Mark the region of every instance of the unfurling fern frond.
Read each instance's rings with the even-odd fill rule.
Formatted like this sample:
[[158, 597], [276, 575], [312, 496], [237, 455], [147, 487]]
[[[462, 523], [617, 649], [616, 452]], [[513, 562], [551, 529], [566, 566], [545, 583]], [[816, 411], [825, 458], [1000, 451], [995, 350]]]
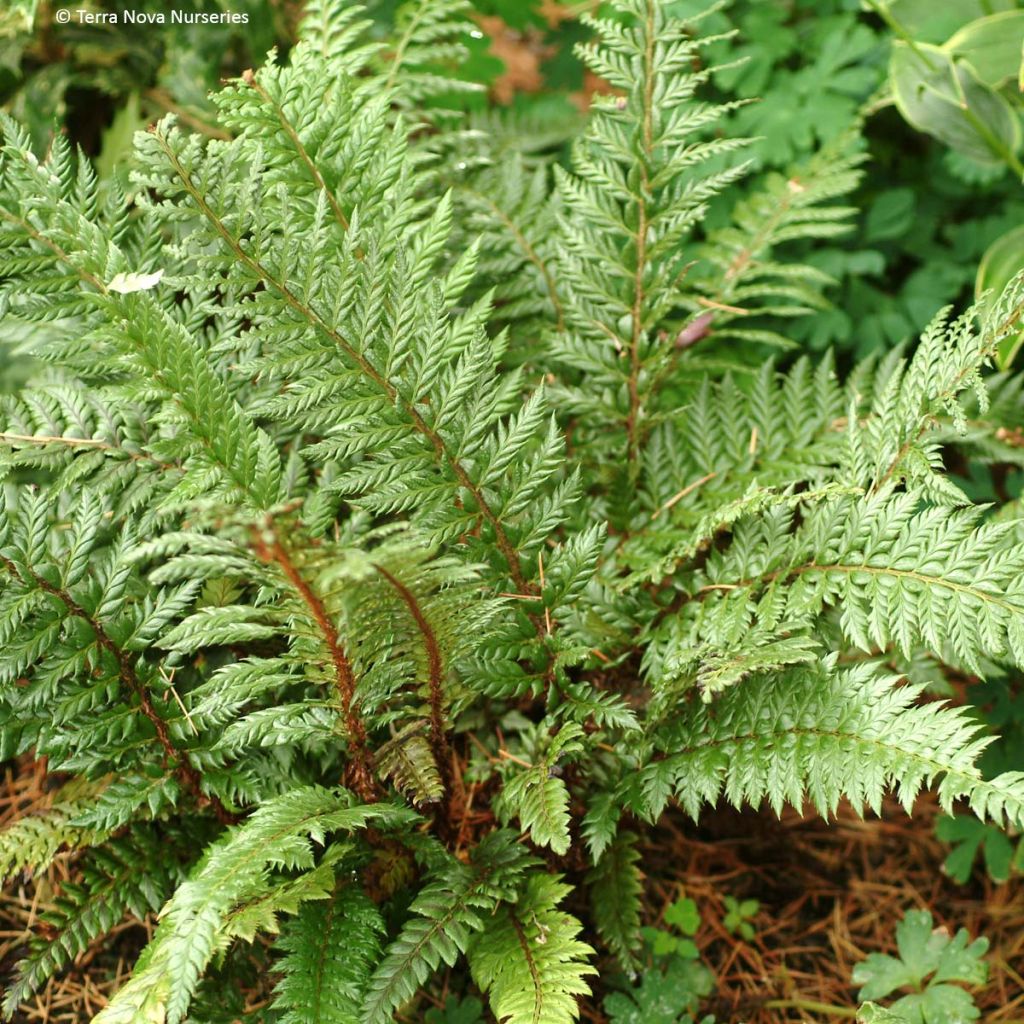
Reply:
[[417, 805], [428, 804], [438, 801], [444, 794], [445, 788], [428, 742], [423, 733], [429, 726], [426, 721], [414, 721], [378, 748], [375, 757], [375, 768], [381, 776], [390, 780]]

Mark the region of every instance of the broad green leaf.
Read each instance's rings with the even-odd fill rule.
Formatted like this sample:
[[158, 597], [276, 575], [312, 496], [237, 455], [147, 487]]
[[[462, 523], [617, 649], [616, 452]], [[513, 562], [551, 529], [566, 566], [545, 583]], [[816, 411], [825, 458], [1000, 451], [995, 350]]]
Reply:
[[915, 192], [909, 188], [896, 188], [881, 192], [875, 200], [868, 212], [865, 227], [865, 241], [872, 242], [900, 237], [905, 234], [913, 222], [917, 200]]
[[898, 999], [889, 1009], [894, 1016], [880, 1015], [868, 1007], [863, 1008], [861, 1019], [867, 1022], [901, 1020], [911, 1024], [955, 1024], [977, 1019], [979, 1013], [969, 992], [960, 987], [944, 983], [954, 981], [974, 985], [983, 985], [987, 978], [987, 966], [983, 959], [989, 943], [983, 937], [972, 942], [964, 928], [951, 938], [944, 928], [934, 928], [930, 912], [914, 910], [907, 913], [896, 929], [898, 957], [874, 953], [853, 969], [853, 982], [860, 986], [859, 999], [870, 1000], [892, 996], [907, 988], [915, 991]]
[[688, 898], [684, 898], [673, 903], [665, 910], [664, 917], [665, 922], [673, 926], [686, 935], [693, 936], [697, 931], [700, 925], [700, 915], [694, 900]]
[[897, 1019], [905, 1021], [909, 1024], [965, 1024], [980, 1017], [980, 1012], [975, 1005], [970, 993], [959, 987], [947, 985], [930, 986], [922, 993], [916, 993], [905, 996], [892, 1005], [892, 1012], [897, 1015]]
[[612, 1024], [692, 1024], [693, 1018], [689, 1015], [696, 1010], [701, 1000], [709, 995], [713, 987], [713, 979], [707, 967], [692, 960], [673, 958], [662, 970], [652, 969], [645, 972], [638, 986], [625, 992], [616, 992], [605, 998], [603, 1006]]
[[975, 20], [991, 14], [1014, 9], [1016, 5], [1015, 0], [889, 0], [887, 5], [891, 14], [910, 35], [919, 40], [935, 43], [942, 43], [960, 28]]
[[955, 59], [965, 59], [969, 61], [980, 79], [992, 88], [998, 88], [1010, 81], [1018, 79], [1022, 68], [1022, 47], [1024, 43], [1024, 10], [1012, 10], [978, 19], [963, 27], [941, 47]]
[[857, 1016], [858, 1024], [907, 1024], [907, 1018], [902, 1015], [870, 1002], [861, 1006]]
[[898, 41], [894, 43], [890, 67], [890, 82], [896, 104], [905, 119], [915, 127], [931, 135], [965, 156], [982, 163], [995, 164], [1006, 162], [1008, 154], [1015, 154], [1021, 144], [1021, 129], [1018, 116], [1005, 98], [981, 81], [969, 63], [955, 61], [947, 51], [935, 46]]

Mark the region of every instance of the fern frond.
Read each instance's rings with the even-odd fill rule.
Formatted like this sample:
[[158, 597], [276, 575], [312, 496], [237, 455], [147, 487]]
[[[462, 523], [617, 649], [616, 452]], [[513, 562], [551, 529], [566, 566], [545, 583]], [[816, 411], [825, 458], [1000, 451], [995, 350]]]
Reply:
[[74, 881], [63, 882], [54, 903], [40, 915], [49, 933], [34, 938], [25, 957], [19, 961], [15, 977], [4, 994], [3, 1010], [6, 1020], [14, 1015], [19, 1005], [42, 987], [45, 982], [117, 925], [129, 914], [139, 920], [158, 911], [183, 874], [189, 851], [177, 829], [169, 836], [161, 836], [150, 826], [132, 827], [128, 835], [106, 842], [77, 862]]
[[538, 753], [536, 761], [528, 770], [515, 772], [506, 782], [502, 794], [502, 806], [518, 816], [524, 829], [529, 831], [534, 842], [541, 846], [548, 846], [557, 854], [567, 853], [570, 844], [568, 802], [569, 794], [565, 784], [556, 774], [559, 760], [564, 757], [570, 759], [582, 753], [583, 747], [579, 741], [583, 734], [582, 728], [574, 723], [568, 723], [546, 742]]
[[370, 807], [354, 805], [349, 793], [313, 787], [292, 790], [258, 809], [243, 823], [212, 845], [161, 913], [161, 923], [134, 974], [96, 1018], [96, 1024], [114, 1024], [144, 1014], [164, 1013], [168, 1022], [175, 1024], [183, 1019], [203, 971], [217, 947], [220, 930], [239, 905], [266, 894], [272, 884], [270, 868], [310, 870], [315, 866], [311, 840], [321, 843], [328, 831], [357, 831], [373, 821], [382, 824], [402, 822], [404, 815], [398, 808], [381, 805]]
[[492, 1011], [500, 1024], [568, 1024], [579, 1019], [578, 997], [590, 992], [586, 977], [597, 972], [587, 961], [594, 951], [577, 938], [582, 926], [567, 913], [555, 909], [571, 890], [555, 876], [533, 872], [517, 902], [501, 905], [470, 948], [469, 959], [474, 980], [487, 997]]
[[422, 734], [429, 724], [423, 721], [414, 721], [377, 749], [375, 756], [375, 767], [382, 776], [389, 779], [417, 805], [436, 802], [443, 796], [445, 788], [428, 741]]
[[0, 884], [22, 871], [44, 872], [62, 850], [72, 850], [93, 845], [105, 836], [101, 830], [77, 824], [76, 820], [91, 804], [90, 787], [73, 783], [45, 812], [21, 817], [7, 824], [0, 832]]
[[642, 856], [636, 848], [637, 838], [634, 833], [622, 831], [602, 854], [588, 875], [592, 912], [599, 936], [626, 971], [635, 974], [639, 963], [637, 953], [641, 943], [641, 901], [643, 893], [643, 875], [639, 865]]
[[371, 978], [362, 1010], [361, 1024], [387, 1024], [395, 1010], [408, 1001], [442, 962], [451, 966], [468, 947], [474, 933], [484, 930], [488, 918], [500, 902], [514, 898], [524, 871], [538, 862], [515, 842], [512, 833], [500, 831], [491, 834], [476, 848], [469, 866], [451, 860], [436, 878], [420, 891], [410, 907], [413, 916], [407, 921], [398, 937], [387, 949], [383, 959]]
[[734, 805], [768, 803], [778, 813], [786, 802], [800, 809], [807, 799], [821, 815], [831, 816], [844, 796], [856, 807], [880, 812], [883, 796], [892, 788], [908, 812], [922, 787], [936, 783], [940, 802], [948, 811], [955, 799], [965, 798], [981, 812], [999, 819], [1020, 814], [1024, 792], [1020, 775], [1012, 773], [987, 783], [982, 777], [976, 763], [988, 740], [979, 736], [979, 726], [963, 709], [916, 703], [922, 688], [903, 684], [867, 663], [839, 671], [833, 654], [817, 669], [800, 669], [764, 677], [755, 685], [726, 691], [711, 709], [698, 701], [664, 731], [657, 744], [666, 754], [623, 783], [623, 793], [635, 811], [656, 818], [672, 796], [695, 818], [703, 805], [724, 798]]
[[700, 252], [701, 263], [695, 268], [694, 285], [700, 296], [689, 303], [695, 319], [683, 328], [676, 341], [682, 350], [711, 335], [717, 341], [754, 340], [789, 348], [792, 342], [773, 327], [778, 318], [798, 316], [824, 306], [823, 292], [832, 279], [810, 265], [775, 259], [775, 249], [793, 240], [831, 238], [849, 231], [856, 208], [835, 202], [853, 192], [863, 175], [859, 168], [867, 158], [860, 148], [859, 123], [786, 174], [770, 173], [762, 184], [735, 206], [728, 226], [714, 231]]
[[281, 1024], [357, 1024], [362, 1000], [370, 974], [380, 955], [384, 925], [380, 913], [356, 883], [349, 882], [339, 886], [328, 900], [306, 903], [284, 927], [275, 945], [286, 954], [275, 963], [284, 975], [275, 989], [277, 1007], [284, 1011]]
[[461, 35], [474, 27], [467, 17], [472, 7], [466, 0], [419, 0], [405, 3], [396, 14], [393, 46], [385, 59], [385, 88], [396, 87], [404, 105], [413, 107], [419, 113], [429, 106], [425, 101], [453, 94], [479, 92], [480, 86], [473, 82], [458, 78], [453, 72], [467, 56]]
[[707, 40], [693, 36], [693, 23], [672, 16], [667, 6], [655, 0], [615, 0], [616, 20], [583, 16], [598, 35], [598, 42], [578, 50], [586, 65], [622, 93], [596, 100], [589, 124], [573, 155], [574, 173], [557, 173], [563, 209], [558, 280], [564, 281], [566, 332], [552, 343], [554, 358], [582, 376], [583, 386], [563, 386], [560, 392], [569, 412], [616, 428], [586, 439], [601, 450], [623, 452], [634, 470], [651, 425], [655, 399], [654, 384], [674, 349], [665, 336], [674, 310], [683, 302], [682, 282], [688, 258], [684, 243], [706, 211], [708, 200], [745, 173], [745, 165], [717, 162], [743, 148], [744, 140], [713, 138], [711, 127], [731, 108], [697, 102], [695, 95], [715, 69], [698, 66]]

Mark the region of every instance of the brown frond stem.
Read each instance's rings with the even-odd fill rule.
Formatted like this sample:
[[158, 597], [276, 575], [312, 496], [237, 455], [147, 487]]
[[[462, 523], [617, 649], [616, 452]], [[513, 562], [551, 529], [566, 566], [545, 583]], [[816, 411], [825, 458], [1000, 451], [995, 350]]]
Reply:
[[444, 666], [437, 637], [413, 592], [382, 565], [374, 562], [374, 567], [397, 593], [407, 607], [422, 636], [427, 652], [428, 689], [430, 704], [430, 746], [444, 790], [439, 818], [439, 824], [443, 835], [451, 834], [455, 829], [455, 820], [465, 814], [466, 794], [461, 772], [454, 770], [455, 760], [447, 732], [447, 725], [444, 714]]
[[402, 394], [392, 382], [348, 339], [294, 293], [285, 282], [274, 275], [255, 257], [246, 250], [209, 205], [202, 193], [163, 136], [155, 131], [155, 137], [175, 173], [200, 212], [235, 255], [264, 285], [277, 293], [287, 305], [311, 326], [331, 340], [385, 396], [389, 402], [405, 414], [418, 432], [429, 441], [439, 462], [448, 465], [460, 485], [471, 495], [480, 515], [493, 529], [497, 546], [508, 567], [509, 574], [518, 590], [522, 592], [533, 588], [523, 575], [518, 554], [501, 521], [460, 460], [449, 451], [441, 435], [425, 421], [413, 400]]
[[453, 774], [453, 760], [452, 749], [448, 739], [444, 707], [443, 672], [443, 661], [435, 633], [411, 590], [380, 564], [375, 563], [374, 568], [395, 590], [407, 607], [423, 638], [428, 660], [428, 682], [430, 713], [430, 744], [441, 778], [444, 790], [442, 817], [449, 817], [453, 796], [460, 803], [464, 803], [460, 776]]
[[202, 791], [200, 775], [188, 760], [187, 755], [175, 746], [170, 736], [166, 721], [158, 714], [147, 687], [137, 672], [137, 656], [122, 649], [108, 634], [100, 621], [77, 602], [67, 590], [49, 583], [44, 577], [30, 571], [28, 581], [14, 563], [0, 555], [0, 560], [8, 571], [24, 583], [31, 583], [60, 601], [72, 615], [88, 624], [95, 636], [98, 646], [111, 657], [117, 666], [118, 676], [127, 691], [133, 694], [139, 702], [139, 709], [152, 724], [158, 741], [164, 753], [165, 761], [200, 806], [210, 806], [221, 824], [232, 824], [239, 819], [228, 810], [217, 796], [206, 796]]
[[257, 556], [265, 562], [276, 565], [302, 600], [317, 626], [333, 665], [335, 680], [352, 756], [348, 774], [351, 786], [366, 803], [376, 802], [381, 796], [371, 768], [372, 763], [365, 726], [361, 717], [355, 693], [355, 679], [352, 667], [336, 629], [321, 599], [303, 577], [290, 554], [273, 531], [268, 529], [263, 531], [254, 531], [253, 546]]
[[534, 1001], [535, 1005], [534, 1016], [536, 1020], [540, 1020], [543, 1009], [542, 1002], [542, 993], [543, 989], [534, 955], [522, 924], [516, 915], [514, 906], [508, 906], [507, 912], [524, 957], [528, 965], [534, 988]]

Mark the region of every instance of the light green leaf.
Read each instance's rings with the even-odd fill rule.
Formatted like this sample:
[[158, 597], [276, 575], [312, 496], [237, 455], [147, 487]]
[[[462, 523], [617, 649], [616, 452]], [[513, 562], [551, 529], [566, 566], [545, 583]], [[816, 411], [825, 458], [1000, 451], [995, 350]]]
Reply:
[[963, 27], [941, 47], [956, 59], [962, 58], [970, 62], [979, 79], [993, 89], [997, 89], [1009, 82], [1018, 79], [1022, 69], [1022, 47], [1024, 43], [1024, 10], [1012, 10], [978, 19]]
[[1003, 97], [984, 83], [968, 63], [955, 61], [949, 53], [938, 47], [920, 43], [913, 46], [897, 40], [893, 45], [890, 67], [890, 82], [896, 104], [906, 120], [920, 130], [932, 135], [958, 152], [981, 163], [995, 164], [1007, 161], [1007, 155], [1016, 153], [1021, 143], [1021, 128], [1018, 116]]

